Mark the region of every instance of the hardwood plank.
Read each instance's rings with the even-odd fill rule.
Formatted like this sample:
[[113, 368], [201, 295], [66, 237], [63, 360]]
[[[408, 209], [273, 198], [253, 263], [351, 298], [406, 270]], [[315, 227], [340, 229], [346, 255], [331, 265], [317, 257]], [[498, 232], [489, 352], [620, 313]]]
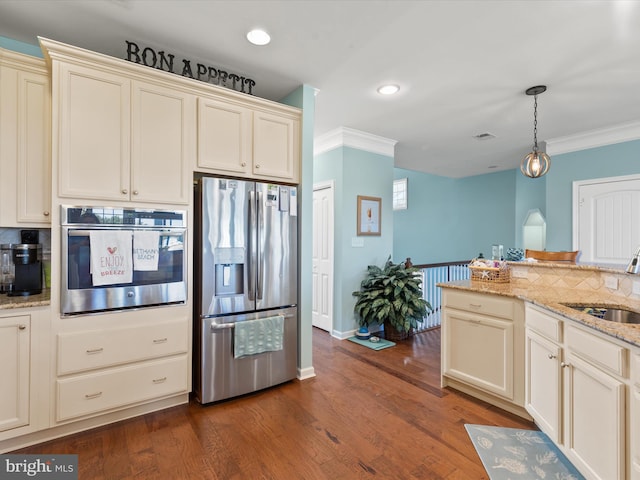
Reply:
[[519, 428], [535, 428], [532, 423], [454, 390], [440, 388], [440, 330], [436, 329], [421, 333], [388, 349], [374, 351], [348, 341], [341, 341], [320, 330], [314, 329], [313, 336], [315, 378], [303, 381], [295, 380], [276, 387], [215, 404], [202, 406], [194, 402], [23, 449], [20, 453], [79, 453], [79, 479], [214, 479], [227, 480], [304, 478], [312, 480], [391, 479], [487, 479], [487, 475], [464, 429], [465, 422]]

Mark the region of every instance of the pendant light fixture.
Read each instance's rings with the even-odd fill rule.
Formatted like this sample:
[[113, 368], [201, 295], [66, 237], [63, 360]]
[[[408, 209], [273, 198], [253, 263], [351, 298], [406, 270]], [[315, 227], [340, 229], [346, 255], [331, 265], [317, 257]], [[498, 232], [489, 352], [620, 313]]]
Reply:
[[525, 91], [528, 96], [534, 95], [534, 140], [533, 151], [525, 156], [521, 163], [521, 170], [524, 175], [531, 178], [537, 178], [543, 176], [548, 172], [550, 165], [550, 158], [546, 153], [538, 151], [537, 136], [537, 96], [546, 91], [547, 87], [543, 85], [531, 87]]

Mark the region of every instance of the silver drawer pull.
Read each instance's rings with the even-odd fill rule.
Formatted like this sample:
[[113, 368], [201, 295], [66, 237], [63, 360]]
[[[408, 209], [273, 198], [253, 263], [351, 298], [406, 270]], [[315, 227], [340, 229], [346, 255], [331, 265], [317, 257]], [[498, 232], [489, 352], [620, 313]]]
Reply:
[[549, 355], [548, 353], [548, 358], [551, 359], [555, 359], [557, 358], [556, 355], [550, 353]]
[[155, 384], [157, 384], [165, 382], [167, 380], [167, 376], [155, 379], [154, 379], [151, 381]]
[[99, 347], [99, 348], [90, 349], [86, 350], [86, 353], [90, 355], [100, 353], [104, 350], [103, 347]]
[[477, 304], [469, 303], [470, 307], [477, 308], [481, 308], [482, 306], [482, 304]]
[[165, 337], [165, 338], [155, 339], [154, 338], [153, 343], [156, 344], [166, 343], [168, 339]]
[[88, 399], [94, 399], [99, 397], [102, 396], [102, 391], [98, 392], [90, 394], [85, 394], [85, 398]]
[[560, 364], [562, 368], [572, 367], [570, 363], [561, 362], [561, 364]]

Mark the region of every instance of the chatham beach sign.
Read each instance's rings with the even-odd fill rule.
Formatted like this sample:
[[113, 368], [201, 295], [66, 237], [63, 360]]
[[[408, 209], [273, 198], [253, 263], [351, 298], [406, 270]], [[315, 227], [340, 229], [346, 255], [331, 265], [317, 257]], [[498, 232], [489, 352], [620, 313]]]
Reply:
[[256, 84], [254, 80], [238, 74], [228, 72], [212, 66], [208, 66], [201, 63], [196, 63], [192, 64], [191, 60], [185, 59], [181, 59], [177, 61], [175, 55], [164, 51], [156, 51], [149, 47], [142, 48], [135, 43], [125, 40], [127, 47], [126, 56], [125, 60], [152, 68], [186, 77], [211, 84], [225, 87], [243, 93], [253, 95], [253, 88]]

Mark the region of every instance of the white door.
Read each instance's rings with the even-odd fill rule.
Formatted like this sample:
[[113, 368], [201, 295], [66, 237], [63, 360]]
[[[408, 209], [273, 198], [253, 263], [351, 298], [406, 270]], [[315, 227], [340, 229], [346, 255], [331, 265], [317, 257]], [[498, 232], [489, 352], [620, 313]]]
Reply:
[[333, 283], [334, 231], [334, 189], [333, 182], [314, 185], [313, 198], [313, 250], [312, 257], [313, 279], [312, 320], [312, 325], [327, 331], [331, 333], [333, 325]]
[[579, 259], [583, 262], [626, 265], [640, 244], [640, 176], [615, 177], [574, 182], [573, 188], [574, 204], [574, 249], [581, 251]]

